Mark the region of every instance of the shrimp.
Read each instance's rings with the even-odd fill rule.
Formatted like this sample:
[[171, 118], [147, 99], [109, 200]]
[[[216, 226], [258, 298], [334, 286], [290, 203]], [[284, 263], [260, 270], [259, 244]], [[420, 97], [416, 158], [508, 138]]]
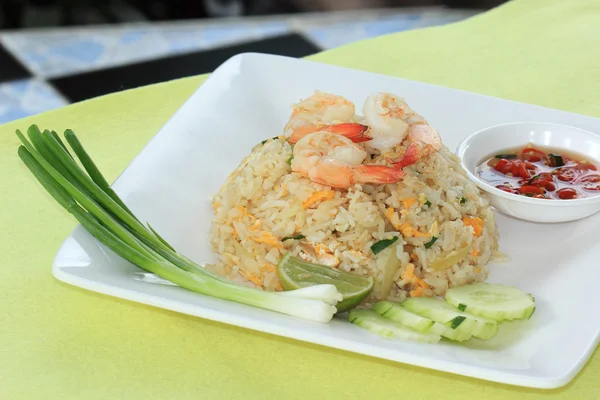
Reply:
[[285, 136], [288, 136], [288, 142], [293, 144], [298, 142], [301, 138], [311, 133], [319, 131], [326, 131], [336, 133], [351, 138], [355, 142], [366, 141], [371, 139], [364, 135], [368, 128], [364, 125], [352, 122], [355, 115], [355, 107], [353, 103], [343, 97], [317, 91], [312, 96], [292, 106], [293, 110], [292, 114], [284, 129]]
[[422, 158], [439, 151], [442, 147], [442, 143], [440, 135], [433, 127], [426, 123], [414, 123], [409, 126], [407, 138], [408, 146], [402, 158], [398, 160], [390, 160], [396, 168], [402, 168], [416, 163]]
[[441, 138], [437, 131], [426, 122], [421, 116], [410, 109], [408, 105], [403, 99], [388, 93], [374, 93], [368, 97], [364, 105], [363, 110], [366, 123], [371, 129], [366, 133], [374, 139], [369, 142], [370, 146], [382, 152], [387, 152], [406, 139], [408, 146], [402, 159], [392, 161], [395, 167], [400, 168], [413, 164], [425, 157], [440, 150], [442, 146]]
[[407, 103], [399, 97], [389, 93], [374, 93], [368, 97], [363, 106], [363, 111], [365, 123], [370, 128], [368, 134], [372, 139], [368, 144], [373, 148], [383, 153], [388, 152], [403, 141], [407, 135], [411, 124], [425, 122], [423, 118], [410, 109]]
[[384, 184], [397, 182], [403, 178], [405, 174], [400, 168], [377, 165], [362, 165], [368, 154], [350, 139], [338, 134], [324, 131], [312, 133], [305, 136], [297, 142], [294, 148], [294, 156], [291, 167], [293, 171], [307, 175], [314, 182], [334, 188], [347, 188], [357, 183], [367, 183]]
[[326, 125], [322, 126], [314, 125], [304, 125], [295, 129], [287, 140], [291, 144], [295, 144], [306, 135], [320, 131], [334, 133], [349, 138], [355, 143], [370, 141], [371, 137], [366, 134], [368, 127], [364, 125], [356, 123], [340, 123], [342, 124]]

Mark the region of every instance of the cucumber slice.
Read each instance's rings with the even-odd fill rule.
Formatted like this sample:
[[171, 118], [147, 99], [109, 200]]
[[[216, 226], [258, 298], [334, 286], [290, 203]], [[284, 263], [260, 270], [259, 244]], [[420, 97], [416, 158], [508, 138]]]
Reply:
[[350, 322], [377, 334], [388, 338], [393, 337], [405, 340], [409, 340], [430, 343], [434, 343], [440, 341], [440, 336], [432, 333], [422, 333], [391, 320], [383, 317], [373, 310], [361, 309], [353, 309], [348, 314], [348, 319]]
[[463, 335], [470, 335], [485, 340], [490, 339], [497, 333], [498, 325], [497, 321], [463, 312], [440, 299], [428, 298], [411, 298], [400, 304], [407, 309], [426, 318], [431, 319], [452, 329], [457, 330]]
[[459, 329], [453, 329], [448, 326], [438, 322], [434, 322], [434, 323], [428, 332], [435, 334], [439, 334], [439, 335], [451, 340], [460, 342], [464, 342], [469, 340], [472, 338], [472, 334]]
[[422, 332], [431, 333], [442, 336], [452, 340], [462, 342], [470, 339], [472, 335], [450, 327], [421, 316], [408, 310], [400, 305], [387, 301], [382, 301], [373, 305], [372, 308], [381, 315], [389, 319], [400, 323], [406, 326]]
[[532, 295], [510, 286], [498, 284], [478, 283], [450, 288], [446, 293], [446, 302], [472, 314], [498, 321], [521, 319], [527, 319], [531, 317], [535, 310], [535, 301]]
[[394, 305], [392, 302], [386, 301], [381, 301], [373, 305], [372, 309], [384, 317], [400, 323], [403, 325], [421, 332], [427, 332], [435, 322], [433, 321], [411, 312], [404, 308], [398, 305]]

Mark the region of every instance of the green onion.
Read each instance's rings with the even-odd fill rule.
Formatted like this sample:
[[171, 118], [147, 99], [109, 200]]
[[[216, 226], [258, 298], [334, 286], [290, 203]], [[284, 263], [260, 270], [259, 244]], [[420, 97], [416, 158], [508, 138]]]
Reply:
[[287, 240], [300, 240], [305, 238], [305, 236], [301, 234], [294, 236], [287, 236], [282, 238], [282, 242], [283, 242]]
[[291, 145], [292, 153], [290, 157], [287, 162], [289, 166], [290, 165], [291, 167], [292, 161], [294, 158], [293, 149], [294, 151], [294, 145]]
[[430, 207], [431, 207], [432, 203], [431, 202], [427, 200], [424, 204], [425, 206]]
[[515, 154], [499, 154], [494, 156], [496, 157], [494, 158], [503, 159], [516, 159], [517, 157], [517, 155]]
[[264, 140], [260, 143], [264, 145], [267, 141], [271, 140], [275, 140], [280, 138], [277, 136], [270, 139]]
[[39, 182], [58, 203], [76, 218], [90, 234], [121, 257], [144, 270], [152, 273], [181, 287], [204, 295], [237, 302], [319, 322], [329, 322], [336, 311], [335, 305], [341, 297], [335, 286], [326, 284], [285, 292], [269, 292], [238, 285], [212, 273], [174, 250], [149, 224], [143, 225], [125, 205], [109, 185], [72, 131], [65, 131], [65, 138], [85, 170], [78, 165], [56, 133], [49, 131], [42, 132], [34, 125], [28, 129], [29, 140], [17, 129], [17, 135], [23, 144], [18, 150], [18, 155]]
[[466, 310], [467, 306], [467, 305], [460, 303], [457, 308], [461, 311], [465, 312], [464, 311]]
[[563, 157], [557, 154], [554, 154], [552, 153], [548, 155], [550, 163], [550, 166], [555, 167], [560, 167], [565, 165], [563, 158]]
[[462, 322], [467, 318], [463, 316], [458, 316], [451, 320], [451, 328], [454, 329], [455, 329], [462, 324]]
[[462, 204], [466, 203], [467, 199], [465, 197], [461, 197], [460, 200], [460, 204]]
[[424, 244], [424, 246], [427, 250], [428, 249], [437, 241], [438, 237], [434, 236], [433, 236], [430, 241]]
[[385, 249], [390, 246], [398, 240], [398, 236], [396, 236], [390, 239], [381, 240], [377, 242], [374, 243], [370, 248], [374, 255], [378, 254], [379, 253]]

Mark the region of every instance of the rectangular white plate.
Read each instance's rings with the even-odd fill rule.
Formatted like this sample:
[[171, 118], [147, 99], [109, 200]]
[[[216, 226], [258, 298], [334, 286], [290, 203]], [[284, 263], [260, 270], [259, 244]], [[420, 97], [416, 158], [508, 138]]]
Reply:
[[[576, 223], [545, 225], [522, 222], [499, 215], [500, 245], [511, 261], [491, 267], [489, 282], [514, 285], [533, 294], [537, 301], [537, 311], [530, 321], [503, 324], [497, 337], [490, 341], [456, 345], [445, 343], [428, 345], [381, 338], [339, 319], [327, 324], [311, 323], [276, 313], [199, 295], [174, 286], [151, 283], [135, 279], [140, 270], [101, 246], [79, 226], [61, 247], [54, 261], [53, 272], [59, 280], [94, 291], [184, 313], [287, 337], [414, 365], [510, 384], [542, 388], [553, 388], [567, 384], [583, 366], [598, 343], [600, 328], [600, 290], [596, 289], [600, 278], [600, 243], [596, 238], [600, 214]], [[565, 124], [600, 133], [600, 120], [588, 117], [417, 82], [288, 58], [256, 54], [243, 54], [230, 59], [217, 70], [182, 107], [133, 161], [115, 183], [114, 188], [141, 219], [146, 220], [182, 253], [201, 263], [214, 261], [208, 238], [212, 211], [209, 196], [217, 191], [228, 175], [259, 141], [280, 134], [290, 112], [290, 105], [317, 89], [342, 95], [360, 105], [371, 92], [386, 91], [405, 97], [411, 106], [441, 132], [445, 144], [453, 151], [463, 138], [484, 127], [513, 121], [541, 121]]]

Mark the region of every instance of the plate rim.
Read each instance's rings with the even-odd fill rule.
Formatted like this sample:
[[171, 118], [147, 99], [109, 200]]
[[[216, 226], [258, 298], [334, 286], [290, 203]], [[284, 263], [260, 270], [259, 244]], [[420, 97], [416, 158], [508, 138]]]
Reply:
[[[326, 347], [358, 354], [376, 359], [382, 359], [405, 365], [418, 367], [426, 370], [439, 371], [453, 375], [463, 376], [476, 379], [483, 382], [487, 381], [521, 387], [527, 387], [539, 389], [555, 389], [566, 385], [575, 377], [587, 362], [589, 356], [582, 358], [577, 366], [564, 375], [556, 377], [542, 378], [519, 374], [492, 370], [480, 367], [475, 367], [462, 363], [455, 363], [439, 359], [435, 360], [436, 366], [429, 365], [428, 359], [420, 356], [403, 353], [403, 357], [391, 357], [385, 354], [385, 350], [375, 345], [365, 344], [356, 345], [353, 341], [344, 339], [330, 340], [327, 336], [316, 333], [299, 333], [282, 325], [267, 323], [242, 316], [236, 316], [233, 323], [228, 313], [195, 305], [187, 305], [175, 300], [166, 299], [150, 294], [140, 294], [134, 291], [113, 286], [83, 278], [64, 272], [61, 267], [53, 263], [52, 272], [54, 277], [61, 282], [93, 292], [132, 302], [146, 305], [242, 328]], [[591, 346], [590, 354], [596, 346]]]

